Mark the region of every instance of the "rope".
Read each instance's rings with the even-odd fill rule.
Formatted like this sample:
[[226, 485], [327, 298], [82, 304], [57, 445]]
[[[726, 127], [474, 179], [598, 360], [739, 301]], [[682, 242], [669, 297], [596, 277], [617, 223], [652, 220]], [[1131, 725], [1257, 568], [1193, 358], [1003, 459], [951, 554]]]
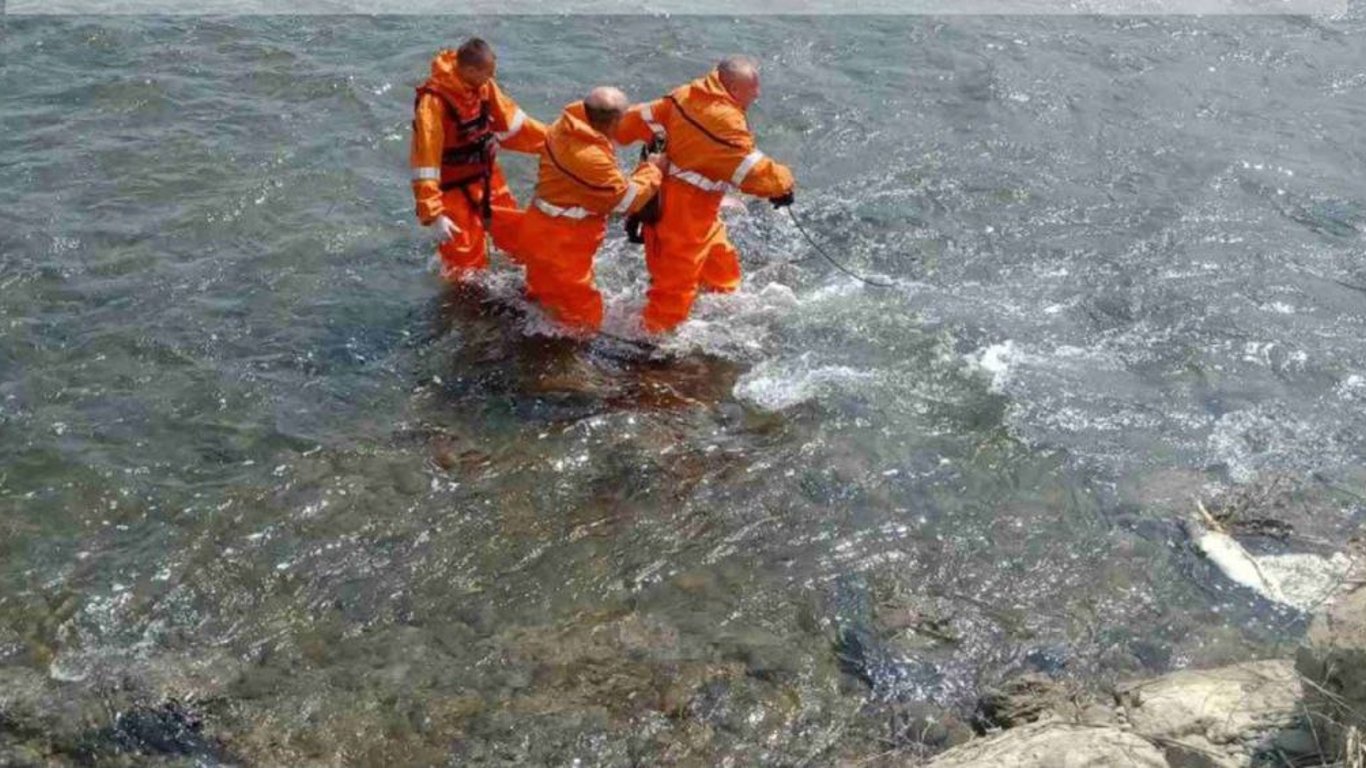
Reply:
[[790, 206], [785, 207], [794, 225], [816, 252], [834, 267], [845, 274], [869, 286], [881, 288], [888, 288], [895, 287], [893, 283], [876, 281], [858, 274], [846, 267], [827, 252], [812, 236], [802, 224]]

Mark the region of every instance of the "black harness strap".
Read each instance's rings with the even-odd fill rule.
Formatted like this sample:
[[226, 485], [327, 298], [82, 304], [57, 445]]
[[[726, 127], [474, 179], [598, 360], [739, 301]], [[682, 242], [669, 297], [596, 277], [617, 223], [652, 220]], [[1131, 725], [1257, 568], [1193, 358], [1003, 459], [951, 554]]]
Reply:
[[[449, 116], [460, 137], [466, 140], [466, 146], [453, 148], [443, 151], [441, 161], [444, 166], [479, 165], [479, 170], [466, 178], [443, 182], [438, 187], [444, 192], [459, 187], [471, 206], [479, 208], [482, 217], [486, 223], [492, 218], [491, 191], [491, 180], [496, 148], [495, 139], [491, 126], [491, 100], [481, 99], [479, 114], [468, 120], [461, 120], [459, 113], [451, 102], [437, 90], [429, 88], [419, 88], [415, 101], [415, 110], [423, 94], [429, 94], [441, 101], [446, 108]], [[480, 180], [483, 184], [482, 201], [476, 201], [469, 189], [470, 185]]]

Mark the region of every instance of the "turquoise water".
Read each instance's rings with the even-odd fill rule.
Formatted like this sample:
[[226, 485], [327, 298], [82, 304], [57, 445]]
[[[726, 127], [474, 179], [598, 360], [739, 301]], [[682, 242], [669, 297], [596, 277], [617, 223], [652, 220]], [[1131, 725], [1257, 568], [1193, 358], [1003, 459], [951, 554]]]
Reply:
[[[1312, 540], [1342, 541], [1361, 524], [1366, 387], [1363, 137], [1366, 108], [1366, 19], [1357, 5], [1338, 18], [294, 18], [3, 18], [0, 160], [0, 751], [10, 763], [299, 765], [832, 765], [844, 760], [892, 761], [943, 746], [911, 726], [923, 704], [965, 722], [981, 687], [1029, 668], [1096, 686], [1118, 677], [1275, 653], [1297, 638], [1303, 620], [1225, 582], [1187, 548], [1179, 524], [1198, 499], [1279, 482], [1269, 509]], [[798, 216], [853, 268], [894, 282], [886, 291], [860, 285], [814, 258], [792, 225], [758, 201], [729, 221], [749, 274], [738, 296], [704, 298], [692, 320], [654, 356], [613, 340], [584, 345], [560, 337], [519, 298], [520, 277], [504, 262], [481, 285], [450, 292], [427, 269], [432, 243], [412, 220], [406, 161], [412, 91], [433, 52], [476, 30], [499, 46], [502, 85], [542, 120], [601, 80], [645, 98], [701, 73], [721, 52], [747, 50], [765, 61], [765, 93], [752, 118], [762, 147], [798, 171]], [[613, 331], [628, 333], [646, 284], [641, 256], [614, 233], [599, 262]], [[535, 166], [508, 156], [513, 189], [526, 199]], [[877, 652], [851, 653], [851, 627]]]

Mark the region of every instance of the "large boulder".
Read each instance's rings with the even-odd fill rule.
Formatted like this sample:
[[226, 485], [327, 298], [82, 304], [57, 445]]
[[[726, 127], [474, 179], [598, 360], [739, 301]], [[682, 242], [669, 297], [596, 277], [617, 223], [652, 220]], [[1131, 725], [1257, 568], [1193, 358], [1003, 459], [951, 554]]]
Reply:
[[1095, 768], [1169, 768], [1162, 752], [1151, 743], [1138, 736], [1111, 726], [1089, 726], [1050, 721], [1041, 721], [1002, 732], [994, 736], [973, 741], [945, 752], [930, 762], [930, 768]]
[[1237, 768], [1250, 764], [1251, 751], [1257, 744], [1269, 742], [1279, 731], [1296, 726], [1301, 689], [1292, 663], [1285, 659], [1242, 663], [1213, 669], [1180, 671], [1122, 688], [1120, 696], [1126, 718], [1134, 733], [1162, 747], [1172, 768]]
[[1366, 750], [1362, 746], [1366, 731], [1366, 589], [1360, 588], [1341, 597], [1316, 615], [1297, 654], [1296, 670], [1304, 677], [1305, 701], [1314, 717], [1316, 729], [1321, 734], [1330, 757], [1341, 758], [1346, 765], [1359, 765], [1366, 760]]

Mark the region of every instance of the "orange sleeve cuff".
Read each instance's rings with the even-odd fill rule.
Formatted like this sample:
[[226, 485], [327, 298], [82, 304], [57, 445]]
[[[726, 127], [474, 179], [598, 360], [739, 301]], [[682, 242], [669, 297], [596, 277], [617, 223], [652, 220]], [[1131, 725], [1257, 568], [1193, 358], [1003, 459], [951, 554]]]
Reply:
[[740, 185], [740, 191], [752, 195], [768, 198], [784, 195], [793, 189], [795, 182], [791, 169], [766, 157], [756, 164]]

